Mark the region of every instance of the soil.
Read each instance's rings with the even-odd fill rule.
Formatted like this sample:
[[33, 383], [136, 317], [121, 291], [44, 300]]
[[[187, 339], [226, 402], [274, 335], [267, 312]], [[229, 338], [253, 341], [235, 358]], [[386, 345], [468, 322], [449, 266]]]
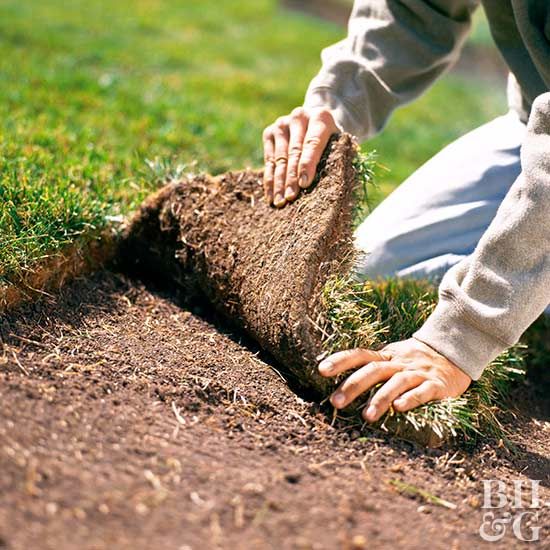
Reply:
[[[515, 548], [524, 545], [508, 534], [500, 543], [485, 543], [477, 534], [485, 512], [482, 508], [482, 479], [516, 480], [541, 479], [540, 497], [550, 501], [550, 428], [548, 402], [541, 401], [527, 383], [516, 390], [512, 412], [504, 420], [518, 449], [514, 454], [494, 441], [481, 442], [476, 448], [426, 450], [370, 430], [331, 422], [331, 412], [293, 393], [278, 371], [278, 365], [204, 307], [187, 309], [171, 294], [106, 271], [89, 279], [73, 281], [57, 297], [30, 304], [0, 321], [0, 548], [25, 549], [165, 548], [169, 549], [234, 548]], [[428, 503], [424, 497], [401, 492], [396, 480], [449, 501], [455, 509]], [[549, 507], [539, 510], [540, 542], [534, 547], [550, 547]]]

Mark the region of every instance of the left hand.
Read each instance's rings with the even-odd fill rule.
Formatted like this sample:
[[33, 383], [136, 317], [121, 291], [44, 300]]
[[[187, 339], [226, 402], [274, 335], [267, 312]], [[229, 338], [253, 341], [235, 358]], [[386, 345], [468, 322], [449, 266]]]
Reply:
[[349, 370], [356, 369], [338, 388], [329, 399], [336, 409], [343, 409], [362, 394], [381, 382], [385, 382], [376, 392], [362, 414], [366, 421], [375, 423], [392, 406], [396, 411], [403, 412], [430, 401], [459, 396], [470, 386], [471, 378], [453, 363], [427, 345], [411, 337], [407, 340], [390, 344], [379, 351], [364, 349], [356, 349], [335, 353], [323, 360], [318, 366], [321, 376], [332, 377]]

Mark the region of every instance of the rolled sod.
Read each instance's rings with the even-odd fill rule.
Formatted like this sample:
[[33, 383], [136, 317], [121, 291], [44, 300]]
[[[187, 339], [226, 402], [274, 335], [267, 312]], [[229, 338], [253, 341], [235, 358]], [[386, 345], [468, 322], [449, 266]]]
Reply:
[[298, 200], [282, 209], [271, 208], [263, 199], [261, 172], [251, 171], [229, 173], [216, 178], [202, 175], [167, 185], [147, 200], [130, 223], [122, 247], [122, 256], [137, 269], [176, 282], [191, 297], [204, 295], [213, 306], [271, 353], [300, 385], [318, 396], [325, 395], [330, 384], [316, 372], [316, 358], [323, 350], [321, 333], [314, 323], [319, 316], [321, 289], [329, 277], [345, 270], [344, 263], [352, 251], [352, 204], [356, 178], [353, 162], [357, 149], [350, 135], [342, 135], [331, 141], [322, 159], [314, 185]]
[[[376, 283], [358, 283], [350, 274], [355, 253], [352, 241], [354, 199], [364, 165], [358, 157], [358, 148], [350, 135], [333, 136], [325, 151], [314, 184], [294, 202], [281, 209], [272, 208], [263, 200], [262, 173], [258, 171], [231, 172], [217, 177], [200, 175], [169, 183], [146, 200], [126, 228], [119, 255], [127, 270], [175, 285], [189, 301], [205, 301], [273, 356], [287, 377], [310, 397], [323, 401], [333, 390], [337, 381], [321, 377], [316, 369], [321, 354], [351, 347], [381, 347], [385, 342], [409, 337], [429, 314], [436, 300], [436, 294], [430, 284], [399, 281]], [[437, 446], [453, 436], [492, 433], [500, 429], [494, 414], [494, 405], [512, 379], [521, 372], [521, 359], [514, 349], [489, 368], [486, 376], [459, 399], [426, 405], [410, 413], [398, 414], [391, 411], [378, 424], [382, 429], [429, 446]], [[364, 401], [344, 413], [358, 421], [357, 409]]]

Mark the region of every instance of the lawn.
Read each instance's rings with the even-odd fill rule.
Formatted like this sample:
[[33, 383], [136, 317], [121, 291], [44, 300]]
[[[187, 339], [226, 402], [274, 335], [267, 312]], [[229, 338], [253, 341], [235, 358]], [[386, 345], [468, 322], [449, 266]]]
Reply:
[[[274, 0], [182, 2], [178, 0], [61, 1], [4, 0], [0, 6], [0, 186], [0, 281], [8, 282], [22, 269], [31, 269], [42, 259], [79, 239], [91, 239], [115, 217], [128, 214], [167, 172], [206, 170], [213, 173], [261, 163], [261, 128], [301, 102], [305, 88], [319, 66], [319, 50], [343, 36], [342, 28], [282, 9]], [[380, 163], [390, 169], [378, 171], [382, 193], [387, 192], [444, 144], [503, 110], [503, 97], [487, 85], [451, 76], [438, 83], [423, 99], [397, 113], [385, 134], [368, 146], [376, 148]]]

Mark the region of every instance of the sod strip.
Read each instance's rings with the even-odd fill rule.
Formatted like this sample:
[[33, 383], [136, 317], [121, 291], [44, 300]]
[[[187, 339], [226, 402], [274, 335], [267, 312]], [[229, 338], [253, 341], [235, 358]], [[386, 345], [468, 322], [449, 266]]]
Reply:
[[322, 348], [322, 337], [311, 320], [317, 317], [322, 286], [331, 274], [342, 271], [342, 263], [352, 250], [352, 205], [355, 186], [355, 170], [353, 162], [357, 148], [349, 135], [332, 140], [323, 157], [316, 182], [299, 200], [279, 210], [268, 207], [262, 196], [261, 173], [251, 171], [227, 174], [217, 179], [201, 176], [167, 186], [147, 200], [130, 224], [121, 248], [122, 259], [134, 270], [151, 272], [154, 277], [174, 279], [189, 297], [203, 295], [229, 319], [243, 329], [278, 360], [305, 390], [312, 392], [318, 397], [325, 395], [333, 384], [317, 374], [316, 359]]
[[[324, 400], [335, 387], [335, 381], [321, 377], [317, 371], [318, 356], [349, 347], [380, 347], [386, 342], [409, 337], [431, 312], [436, 300], [435, 290], [426, 284], [407, 281], [390, 281], [379, 285], [358, 283], [349, 275], [355, 254], [352, 243], [352, 222], [355, 193], [363, 176], [369, 176], [371, 164], [357, 155], [357, 147], [349, 135], [341, 135], [331, 141], [322, 160], [316, 182], [301, 198], [280, 210], [270, 208], [262, 198], [261, 172], [233, 172], [217, 178], [196, 176], [166, 186], [147, 200], [127, 227], [121, 246], [121, 262], [132, 272], [175, 283], [189, 300], [206, 300], [239, 328], [243, 330], [274, 356], [298, 386], [316, 399]], [[494, 413], [497, 401], [522, 370], [522, 359], [517, 349], [513, 349], [493, 363], [480, 381], [475, 383], [461, 398], [432, 403], [405, 414], [388, 413], [378, 424], [379, 428], [429, 446], [438, 446], [450, 438], [502, 433]], [[358, 403], [343, 413], [353, 422], [357, 422]]]

